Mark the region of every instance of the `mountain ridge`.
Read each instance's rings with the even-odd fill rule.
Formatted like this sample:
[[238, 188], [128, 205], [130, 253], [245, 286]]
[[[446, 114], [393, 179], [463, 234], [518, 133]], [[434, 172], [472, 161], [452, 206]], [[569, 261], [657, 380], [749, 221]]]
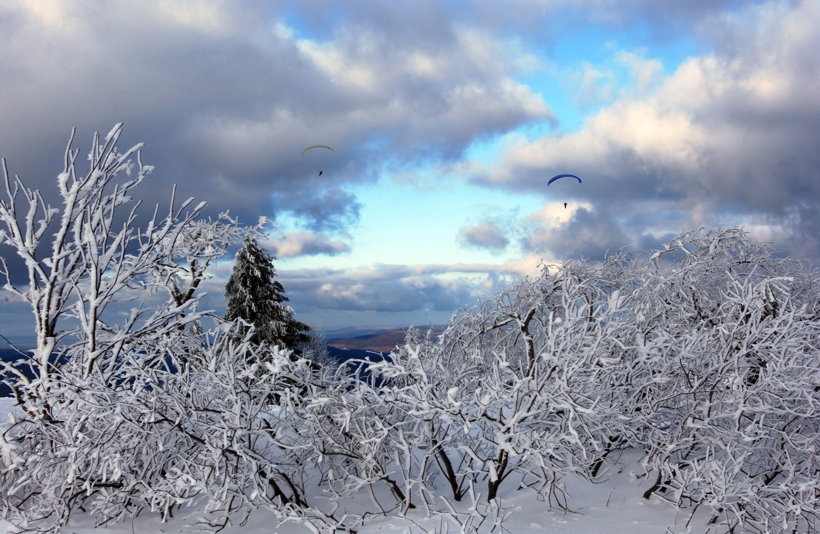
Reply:
[[440, 334], [444, 329], [445, 325], [427, 325], [416, 327], [407, 327], [395, 328], [357, 336], [334, 338], [327, 339], [328, 346], [344, 350], [362, 350], [386, 353], [391, 352], [405, 341], [407, 333], [410, 329], [418, 330], [420, 333], [425, 334], [430, 331], [435, 335]]

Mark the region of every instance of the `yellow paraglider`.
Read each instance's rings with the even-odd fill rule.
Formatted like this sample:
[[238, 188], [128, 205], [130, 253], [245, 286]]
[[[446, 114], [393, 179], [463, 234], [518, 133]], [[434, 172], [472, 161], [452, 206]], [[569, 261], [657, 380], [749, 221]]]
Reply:
[[304, 155], [308, 151], [315, 148], [324, 148], [332, 151], [336, 151], [331, 147], [326, 145], [312, 145], [307, 147], [303, 150], [301, 154]]

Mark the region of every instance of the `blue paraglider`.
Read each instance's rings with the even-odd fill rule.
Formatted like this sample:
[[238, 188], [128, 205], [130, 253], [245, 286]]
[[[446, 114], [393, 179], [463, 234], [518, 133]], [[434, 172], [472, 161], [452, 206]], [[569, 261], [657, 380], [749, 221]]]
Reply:
[[579, 183], [582, 183], [582, 181], [578, 176], [571, 174], [560, 174], [553, 177], [549, 180], [547, 184], [548, 186], [552, 183], [559, 179], [567, 177], [569, 177], [577, 179]]
[[[574, 178], [580, 183], [582, 183], [582, 181], [578, 176], [571, 174], [558, 174], [550, 179], [547, 184], [548, 186], [557, 180], [558, 180], [562, 178]], [[565, 209], [567, 208], [567, 204], [565, 201], [563, 204]]]

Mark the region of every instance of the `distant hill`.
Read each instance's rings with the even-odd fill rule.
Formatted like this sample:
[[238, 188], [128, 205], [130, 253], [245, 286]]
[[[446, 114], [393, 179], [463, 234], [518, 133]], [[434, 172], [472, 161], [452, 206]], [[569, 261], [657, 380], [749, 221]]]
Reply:
[[356, 349], [342, 349], [331, 346], [328, 346], [328, 353], [336, 362], [340, 364], [349, 360], [362, 360], [379, 361], [382, 359], [379, 354], [372, 351]]
[[[404, 327], [357, 336], [338, 338], [332, 338], [328, 339], [328, 345], [335, 348], [345, 350], [361, 350], [388, 353], [394, 350], [397, 346], [402, 344], [405, 340], [408, 328]], [[422, 332], [432, 331], [434, 335], [440, 334], [444, 330], [444, 326], [440, 325], [413, 327]]]
[[358, 327], [346, 327], [331, 329], [323, 329], [322, 333], [325, 338], [329, 340], [358, 337], [362, 336], [381, 333], [393, 330], [398, 327], [392, 326], [360, 326]]

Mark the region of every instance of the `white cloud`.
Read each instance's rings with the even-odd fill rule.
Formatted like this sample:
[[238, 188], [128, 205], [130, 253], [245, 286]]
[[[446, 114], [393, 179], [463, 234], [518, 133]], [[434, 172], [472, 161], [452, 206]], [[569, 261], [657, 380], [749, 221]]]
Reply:
[[[489, 186], [539, 191], [550, 172], [571, 172], [585, 178], [584, 184], [570, 193], [597, 206], [631, 212], [630, 206], [646, 202], [672, 202], [676, 211], [687, 211], [689, 225], [708, 224], [717, 214], [729, 211], [740, 216], [764, 213], [783, 219], [798, 202], [820, 207], [820, 182], [816, 178], [820, 140], [820, 70], [816, 65], [816, 50], [820, 49], [820, 33], [810, 30], [820, 24], [820, 6], [815, 2], [773, 2], [745, 9], [740, 14], [722, 18], [707, 28], [716, 43], [715, 53], [689, 59], [645, 97], [626, 96], [589, 118], [579, 132], [546, 136], [508, 149], [484, 178]], [[654, 87], [660, 68], [654, 61], [622, 53], [619, 59], [632, 69], [638, 87]], [[803, 234], [814, 226], [807, 220], [801, 226]]]
[[374, 311], [396, 313], [400, 312], [451, 311], [463, 306], [473, 305], [479, 297], [491, 295], [519, 276], [523, 267], [519, 265], [500, 266], [475, 264], [431, 265], [419, 265], [413, 266], [381, 264], [347, 270], [327, 269], [308, 269], [280, 272], [281, 281], [291, 297], [291, 302], [295, 309], [311, 313], [324, 310], [367, 312]]
[[623, 66], [628, 70], [630, 77], [630, 82], [627, 89], [638, 94], [644, 94], [661, 80], [663, 72], [663, 66], [660, 60], [647, 58], [642, 54], [630, 51], [622, 50], [617, 53], [615, 58], [617, 62]]
[[35, 19], [40, 23], [50, 28], [55, 28], [64, 24], [66, 18], [69, 14], [70, 10], [67, 5], [59, 0], [24, 0], [19, 4], [23, 12]]
[[[251, 223], [262, 213], [311, 232], [286, 232], [275, 242], [279, 256], [344, 253], [348, 245], [322, 234], [346, 236], [358, 221], [361, 204], [349, 184], [373, 183], [387, 171], [418, 181], [422, 167], [444, 196], [449, 187], [440, 176], [458, 174], [480, 177], [485, 185], [531, 193], [556, 201], [528, 217], [476, 222], [463, 230], [483, 245], [524, 244], [522, 256], [499, 265], [385, 266], [350, 271], [287, 273], [295, 305], [354, 313], [413, 313], [466, 304], [517, 276], [536, 273], [541, 260], [576, 254], [593, 255], [627, 244], [651, 244], [688, 223], [746, 224], [755, 235], [789, 245], [791, 255], [820, 257], [818, 212], [820, 135], [819, 3], [811, 1], [694, 0], [683, 2], [628, 0], [474, 2], [449, 12], [446, 2], [344, 2], [335, 18], [322, 3], [295, 6], [299, 23], [289, 24], [280, 5], [263, 2], [192, 1], [143, 3], [109, 0], [104, 10], [91, 3], [67, 3], [54, 0], [7, 0], [0, 5], [1, 61], [5, 74], [0, 106], [4, 111], [0, 145], [12, 169], [34, 186], [51, 192], [70, 126], [79, 126], [78, 146], [85, 151], [91, 132], [125, 120], [127, 142], [146, 141], [144, 160], [158, 167], [146, 192], [146, 205], [165, 200], [174, 182], [182, 199], [192, 194]], [[607, 58], [579, 64], [575, 79], [555, 60], [555, 40], [592, 20], [604, 31], [638, 27], [649, 32], [645, 49], [614, 43]], [[573, 88], [589, 105], [606, 105], [576, 132], [533, 139], [524, 125], [558, 119], [536, 88], [523, 83], [547, 73]], [[687, 60], [666, 78], [652, 44], [662, 47], [684, 30], [704, 54]], [[500, 139], [498, 161], [464, 162], [464, 149], [490, 139]], [[563, 171], [580, 175], [585, 183], [544, 192], [546, 178]], [[222, 269], [207, 285], [211, 305], [218, 308], [227, 274]], [[299, 155], [304, 146], [317, 143], [333, 145], [337, 151], [309, 158]]]
[[567, 223], [580, 208], [589, 209], [593, 209], [590, 203], [576, 203], [568, 204], [565, 208], [561, 202], [547, 203], [542, 209], [527, 216], [525, 219], [525, 225], [535, 225], [543, 229], [553, 229]]
[[554, 263], [546, 261], [543, 256], [532, 254], [525, 254], [522, 258], [518, 259], [509, 260], [502, 265], [499, 270], [504, 273], [509, 273], [521, 278], [535, 278], [541, 274], [544, 266], [556, 265]]
[[[327, 24], [325, 32], [302, 33], [288, 25], [274, 5], [250, 3], [239, 9], [231, 2], [184, 2], [136, 4], [123, 0], [108, 1], [104, 10], [91, 5], [12, 0], [0, 6], [0, 29], [5, 37], [0, 59], [8, 78], [0, 97], [5, 114], [0, 143], [14, 168], [42, 184], [52, 178], [70, 128], [78, 125], [80, 141], [116, 122], [125, 121], [127, 137], [146, 142], [145, 159], [156, 166], [169, 186], [158, 200], [177, 182], [181, 195], [206, 193], [212, 210], [227, 209], [247, 220], [255, 220], [260, 212], [289, 208], [272, 202], [298, 198], [301, 205], [319, 205], [331, 188], [373, 180], [387, 160], [394, 168], [427, 157], [456, 162], [470, 142], [551, 115], [541, 96], [514, 78], [515, 70], [532, 62], [532, 54], [493, 32], [446, 18], [437, 4], [362, 7], [354, 2], [344, 8], [348, 17], [330, 23], [317, 7], [299, 6], [304, 20]], [[334, 159], [324, 168], [298, 156], [302, 147], [319, 142], [338, 148]], [[43, 158], [44, 143], [56, 156], [53, 161]], [[305, 219], [319, 211], [303, 210]]]
[[578, 90], [574, 96], [575, 99], [581, 107], [586, 107], [606, 103], [611, 100], [615, 92], [616, 82], [614, 73], [610, 70], [598, 67], [587, 61], [581, 61], [581, 71], [572, 77], [578, 80]]
[[326, 236], [310, 232], [294, 231], [285, 233], [279, 236], [273, 236], [260, 243], [265, 247], [271, 249], [277, 258], [284, 258], [309, 255], [318, 255], [322, 254], [332, 256], [348, 252], [350, 248], [348, 244], [339, 240], [331, 240]]
[[521, 241], [524, 248], [532, 254], [547, 254], [551, 257], [561, 259], [578, 258], [597, 260], [624, 247], [635, 249], [636, 240], [627, 235], [616, 217], [608, 211], [597, 211], [580, 207], [572, 211], [571, 217], [555, 226], [551, 225], [554, 221], [536, 217], [535, 220], [541, 223], [533, 226], [531, 232]]
[[211, 32], [226, 32], [232, 27], [228, 22], [232, 17], [225, 17], [225, 3], [218, 0], [205, 1], [197, 0], [178, 1], [172, 2], [158, 2], [155, 6], [162, 18], [170, 19], [180, 25], [195, 28], [200, 31]]

